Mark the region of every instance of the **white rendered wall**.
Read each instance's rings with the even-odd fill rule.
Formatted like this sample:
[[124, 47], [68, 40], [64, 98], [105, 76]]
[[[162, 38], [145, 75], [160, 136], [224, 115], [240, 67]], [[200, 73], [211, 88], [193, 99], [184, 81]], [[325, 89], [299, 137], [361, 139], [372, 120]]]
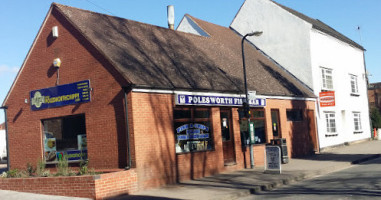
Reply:
[[310, 57], [310, 32], [312, 25], [293, 15], [269, 0], [246, 0], [237, 14], [230, 27], [242, 35], [255, 31], [263, 31], [263, 34], [259, 37], [246, 37], [250, 41], [285, 68], [311, 88], [313, 87]]
[[[0, 130], [0, 161], [1, 159], [1, 158], [6, 156], [6, 137], [5, 130]], [[4, 152], [5, 150], [5, 154]]]
[[[320, 107], [318, 117], [319, 142], [321, 148], [353, 141], [364, 139], [371, 137], [370, 132], [369, 116], [366, 81], [365, 75], [363, 51], [317, 30], [311, 29], [311, 60], [313, 75], [314, 89], [314, 93], [318, 96], [321, 90], [322, 80], [320, 67], [332, 69], [333, 75], [333, 85], [335, 93], [336, 106], [332, 107]], [[326, 137], [326, 124], [324, 111], [334, 111], [336, 115], [336, 125], [338, 137]], [[361, 112], [361, 118], [362, 133], [354, 134], [354, 129], [353, 112]], [[350, 74], [357, 76], [359, 96], [351, 96]]]
[[209, 37], [209, 34], [208, 34], [203, 30], [192, 20], [187, 16], [185, 15], [178, 26], [176, 30], [178, 31], [187, 32], [185, 33], [190, 33], [201, 36]]

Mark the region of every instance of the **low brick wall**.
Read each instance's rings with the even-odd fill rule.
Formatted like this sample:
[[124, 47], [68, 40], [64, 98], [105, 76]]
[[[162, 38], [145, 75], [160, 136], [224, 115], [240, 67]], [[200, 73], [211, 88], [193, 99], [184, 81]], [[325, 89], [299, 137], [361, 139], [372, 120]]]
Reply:
[[135, 170], [130, 170], [124, 171], [110, 173], [91, 176], [82, 176], [60, 177], [44, 177], [22, 178], [0, 178], [0, 190], [11, 190], [16, 191], [52, 195], [67, 196], [100, 199], [125, 194], [130, 194], [136, 192], [138, 188], [137, 185], [137, 175]]

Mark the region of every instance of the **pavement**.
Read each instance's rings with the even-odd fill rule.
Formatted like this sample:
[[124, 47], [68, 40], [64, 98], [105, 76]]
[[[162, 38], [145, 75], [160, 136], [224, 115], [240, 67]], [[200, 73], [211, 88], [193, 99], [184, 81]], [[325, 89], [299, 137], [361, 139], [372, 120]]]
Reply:
[[[381, 140], [371, 140], [353, 144], [327, 149], [315, 155], [303, 158], [293, 159], [287, 164], [282, 164], [282, 174], [270, 174], [264, 173], [264, 167], [256, 167], [253, 169], [245, 169], [216, 175], [199, 179], [186, 181], [173, 185], [169, 185], [164, 187], [142, 191], [132, 195], [128, 195], [111, 198], [113, 200], [120, 200], [124, 199], [131, 200], [141, 200], [145, 199], [164, 200], [184, 199], [207, 200], [228, 200], [235, 199], [268, 190], [295, 182], [341, 170], [369, 160], [381, 157]], [[34, 194], [0, 190], [0, 199], [5, 200], [32, 199], [68, 199], [68, 197], [53, 196]], [[69, 197], [71, 199], [84, 200], [84, 198], [77, 198]]]

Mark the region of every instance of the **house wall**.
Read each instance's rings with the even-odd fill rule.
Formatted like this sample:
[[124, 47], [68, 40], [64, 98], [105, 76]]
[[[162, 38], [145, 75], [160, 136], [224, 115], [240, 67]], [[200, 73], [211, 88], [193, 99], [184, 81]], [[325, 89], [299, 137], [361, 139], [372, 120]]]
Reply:
[[[95, 50], [60, 14], [53, 10], [51, 15], [47, 17], [24, 64], [6, 103], [8, 107], [8, 121], [10, 168], [26, 168], [28, 162], [36, 166], [38, 160], [43, 160], [43, 129], [41, 120], [58, 117], [80, 114], [85, 114], [88, 147], [89, 167], [104, 168], [118, 168], [126, 165], [125, 121], [124, 114], [123, 93], [121, 87], [122, 81], [117, 81], [118, 74]], [[91, 97], [91, 102], [36, 111], [32, 111], [30, 107], [30, 91], [55, 86], [57, 78], [57, 71], [51, 64], [56, 57], [62, 60], [59, 83], [65, 84], [88, 79], [92, 88]], [[52, 38], [51, 31], [53, 26], [58, 26], [59, 36], [56, 40]]]
[[[333, 85], [335, 93], [335, 97], [336, 105], [332, 107], [321, 107], [318, 118], [320, 143], [322, 148], [329, 146], [365, 139], [370, 137], [370, 128], [368, 104], [367, 87], [364, 64], [363, 51], [353, 47], [335, 38], [316, 30], [311, 30], [311, 57], [313, 73], [314, 89], [315, 95], [319, 96], [319, 93], [322, 89], [321, 67], [330, 68], [333, 72]], [[336, 124], [338, 137], [326, 137], [326, 125], [324, 112], [333, 110], [336, 114]], [[354, 129], [353, 112], [361, 112], [361, 118], [362, 133], [354, 133]], [[357, 75], [359, 95], [351, 95], [351, 88], [350, 75]]]
[[255, 31], [263, 31], [263, 34], [259, 37], [247, 37], [247, 39], [289, 71], [311, 88], [313, 87], [310, 54], [310, 33], [311, 25], [281, 8], [270, 0], [246, 0], [243, 4], [230, 26], [234, 30], [243, 35]]

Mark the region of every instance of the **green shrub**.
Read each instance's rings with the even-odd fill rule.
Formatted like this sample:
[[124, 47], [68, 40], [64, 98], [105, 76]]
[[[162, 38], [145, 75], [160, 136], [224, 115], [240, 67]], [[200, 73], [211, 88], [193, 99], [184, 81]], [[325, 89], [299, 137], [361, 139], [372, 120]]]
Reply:
[[46, 177], [50, 176], [50, 171], [45, 169], [46, 165], [46, 163], [44, 161], [40, 160], [39, 159], [36, 170], [36, 175], [40, 177]]
[[35, 174], [36, 170], [37, 169], [33, 167], [32, 164], [28, 163], [27, 164], [26, 172], [27, 172], [29, 176], [33, 176]]
[[381, 115], [378, 109], [376, 108], [372, 108], [371, 111], [371, 119], [373, 128], [381, 128]]
[[57, 173], [54, 175], [59, 176], [70, 176], [75, 174], [70, 170], [68, 162], [68, 159], [65, 157], [64, 157], [60, 160], [59, 160], [56, 166], [57, 168]]

